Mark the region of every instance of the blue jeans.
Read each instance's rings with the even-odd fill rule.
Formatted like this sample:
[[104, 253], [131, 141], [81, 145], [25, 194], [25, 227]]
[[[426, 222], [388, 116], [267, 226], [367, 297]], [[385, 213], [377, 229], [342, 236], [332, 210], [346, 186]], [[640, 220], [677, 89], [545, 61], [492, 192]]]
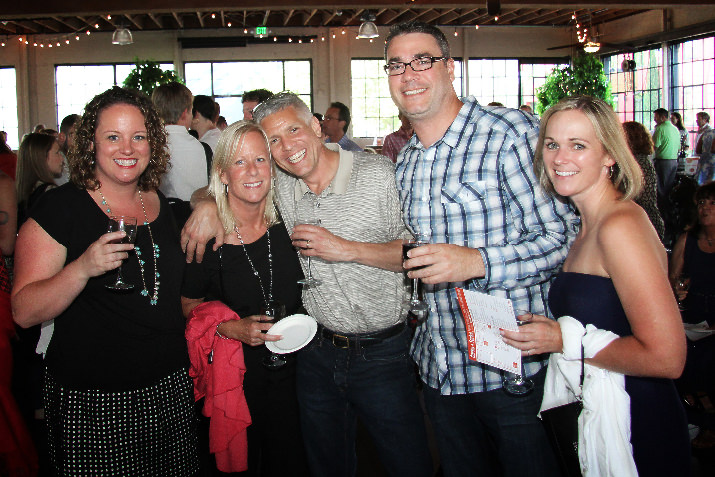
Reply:
[[360, 350], [336, 348], [330, 341], [319, 336], [298, 356], [297, 383], [302, 429], [312, 477], [350, 477], [356, 474], [355, 438], [358, 415], [371, 436], [383, 465], [391, 477], [430, 477], [433, 471], [431, 456], [427, 444], [424, 416], [418, 401], [414, 368], [408, 356], [410, 329], [406, 328], [399, 335]]
[[428, 413], [433, 426], [440, 455], [440, 461], [445, 477], [464, 476], [490, 476], [521, 477], [528, 476], [559, 477], [561, 473], [557, 460], [544, 428], [537, 415], [541, 403], [545, 373], [545, 368], [531, 378], [535, 381], [535, 390], [525, 396], [510, 396], [501, 389], [485, 392], [457, 395], [440, 395], [439, 391], [425, 385], [423, 391]]

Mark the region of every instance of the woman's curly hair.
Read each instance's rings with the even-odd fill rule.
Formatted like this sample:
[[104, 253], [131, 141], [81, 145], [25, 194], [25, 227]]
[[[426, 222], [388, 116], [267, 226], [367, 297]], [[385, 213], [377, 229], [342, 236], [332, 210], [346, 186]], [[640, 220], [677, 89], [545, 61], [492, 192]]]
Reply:
[[162, 177], [168, 168], [169, 155], [166, 148], [167, 138], [163, 123], [151, 100], [144, 94], [138, 91], [115, 86], [110, 89], [94, 97], [86, 106], [83, 114], [77, 125], [75, 142], [68, 155], [70, 178], [73, 184], [81, 188], [92, 190], [98, 189], [101, 185], [95, 174], [95, 158], [96, 150], [94, 146], [95, 136], [99, 117], [102, 111], [116, 104], [125, 104], [137, 107], [144, 117], [151, 153], [149, 163], [139, 179], [138, 184], [139, 189], [143, 191], [158, 189]]

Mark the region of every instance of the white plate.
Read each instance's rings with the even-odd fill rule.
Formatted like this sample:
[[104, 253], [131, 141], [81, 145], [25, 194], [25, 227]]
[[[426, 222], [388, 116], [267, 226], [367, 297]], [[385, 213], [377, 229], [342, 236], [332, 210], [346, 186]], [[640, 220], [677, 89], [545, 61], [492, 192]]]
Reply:
[[317, 332], [317, 322], [310, 315], [296, 314], [287, 317], [281, 320], [271, 327], [267, 332], [269, 334], [284, 336], [280, 341], [266, 341], [266, 347], [274, 353], [281, 354], [291, 353], [300, 349], [309, 343]]

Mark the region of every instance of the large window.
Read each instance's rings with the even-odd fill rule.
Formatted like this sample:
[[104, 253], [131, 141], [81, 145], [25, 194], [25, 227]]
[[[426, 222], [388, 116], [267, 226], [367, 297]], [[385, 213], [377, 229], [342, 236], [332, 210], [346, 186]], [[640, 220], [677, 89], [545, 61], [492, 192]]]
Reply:
[[672, 109], [681, 113], [685, 126], [692, 132], [693, 140], [697, 126], [695, 122], [697, 113], [702, 110], [709, 113], [711, 118], [715, 117], [715, 83], [714, 79], [715, 71], [715, 36], [687, 41], [673, 45], [670, 49], [671, 89]]
[[[85, 105], [96, 95], [116, 85], [121, 85], [134, 67], [134, 64], [106, 64], [102, 65], [56, 65], [55, 73], [57, 108], [57, 125], [66, 116], [70, 114], [82, 114]], [[173, 70], [174, 66], [170, 63], [163, 63], [159, 66], [164, 70]]]
[[185, 64], [186, 85], [194, 95], [204, 95], [211, 96], [221, 106], [221, 113], [227, 120], [229, 124], [243, 118], [241, 98], [244, 92], [262, 88], [274, 92], [291, 91], [301, 97], [308, 107], [312, 109], [312, 70], [310, 60], [298, 60], [294, 61], [245, 61], [223, 62], [190, 62]]
[[0, 68], [0, 130], [7, 132], [7, 142], [10, 147], [15, 150], [19, 147], [18, 114], [17, 105], [16, 74], [15, 69], [11, 67], [6, 67]]
[[474, 96], [480, 104], [485, 105], [492, 102], [498, 102], [508, 107], [519, 108], [519, 61], [515, 59], [469, 59], [469, 94]]
[[[652, 120], [652, 112], [657, 108], [666, 107], [663, 88], [663, 76], [662, 51], [659, 47], [634, 53], [612, 55], [604, 58], [604, 69], [610, 80], [614, 107], [622, 121], [637, 121], [649, 128], [653, 127]], [[634, 60], [636, 65], [635, 71], [622, 71], [621, 65], [624, 60]]]
[[536, 111], [536, 105], [538, 101], [536, 97], [537, 89], [543, 86], [547, 78], [555, 68], [564, 68], [568, 63], [555, 63], [551, 62], [543, 63], [529, 63], [521, 62], [519, 66], [520, 80], [520, 90], [521, 96], [519, 100], [520, 104], [526, 104], [530, 106], [535, 113]]
[[[353, 137], [368, 137], [381, 138], [399, 128], [401, 124], [397, 116], [398, 110], [391, 98], [386, 74], [383, 68], [385, 62], [381, 59], [352, 59], [351, 64], [352, 103], [351, 110]], [[462, 62], [455, 59], [455, 79], [453, 83], [458, 96], [462, 95]]]

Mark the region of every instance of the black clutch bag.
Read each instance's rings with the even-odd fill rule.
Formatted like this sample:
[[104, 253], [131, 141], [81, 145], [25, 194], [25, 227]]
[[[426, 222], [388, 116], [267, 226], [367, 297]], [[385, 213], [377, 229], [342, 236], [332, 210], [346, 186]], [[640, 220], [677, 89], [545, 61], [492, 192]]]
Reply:
[[[577, 401], [540, 412], [541, 418], [554, 449], [565, 477], [582, 477], [578, 455], [578, 419], [583, 409], [583, 405], [580, 395]], [[582, 390], [584, 378], [584, 351], [582, 345], [580, 386]]]

